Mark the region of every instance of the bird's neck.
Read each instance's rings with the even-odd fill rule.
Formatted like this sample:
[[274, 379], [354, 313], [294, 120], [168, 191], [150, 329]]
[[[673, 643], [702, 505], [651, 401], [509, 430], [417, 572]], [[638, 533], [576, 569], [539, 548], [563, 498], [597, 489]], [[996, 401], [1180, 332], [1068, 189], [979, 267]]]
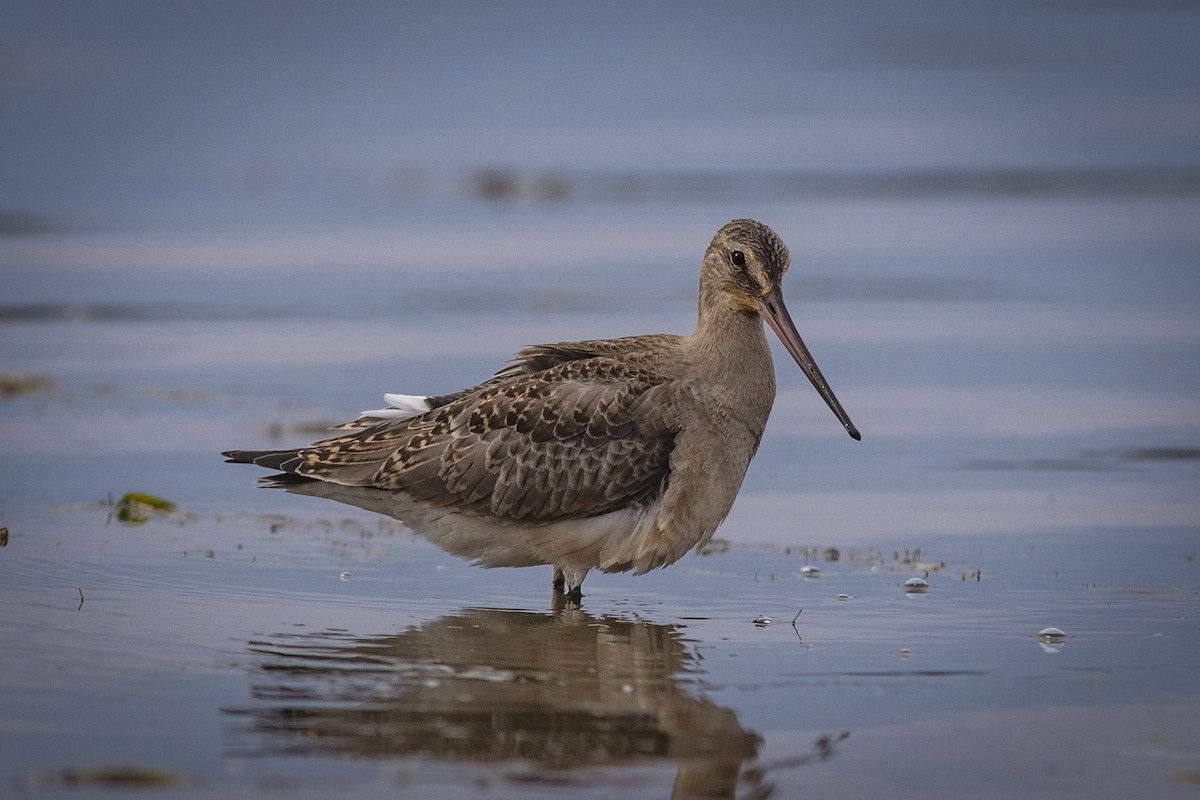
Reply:
[[723, 293], [708, 294], [702, 289], [696, 330], [684, 340], [692, 367], [711, 386], [722, 386], [729, 402], [738, 406], [751, 417], [760, 418], [764, 425], [775, 395], [775, 375], [770, 350], [760, 315], [733, 307]]

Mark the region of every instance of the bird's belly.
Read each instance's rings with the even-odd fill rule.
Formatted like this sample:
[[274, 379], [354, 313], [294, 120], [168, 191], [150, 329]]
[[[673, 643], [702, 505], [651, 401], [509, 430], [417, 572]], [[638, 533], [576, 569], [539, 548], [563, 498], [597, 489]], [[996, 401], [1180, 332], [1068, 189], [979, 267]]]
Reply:
[[597, 568], [607, 571], [625, 571], [633, 566], [638, 544], [657, 512], [657, 504], [647, 504], [589, 517], [542, 522], [520, 522], [402, 501], [392, 509], [392, 515], [445, 551], [485, 567], [515, 567], [548, 564], [582, 570]]

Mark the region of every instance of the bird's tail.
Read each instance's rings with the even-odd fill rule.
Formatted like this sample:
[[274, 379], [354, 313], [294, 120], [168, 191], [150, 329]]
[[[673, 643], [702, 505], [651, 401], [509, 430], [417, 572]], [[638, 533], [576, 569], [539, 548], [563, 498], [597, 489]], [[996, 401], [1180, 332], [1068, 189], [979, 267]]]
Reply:
[[293, 450], [267, 450], [263, 451], [247, 450], [231, 450], [220, 453], [227, 458], [227, 463], [246, 463], [289, 472], [294, 471], [294, 465], [290, 469], [287, 462], [296, 462], [299, 451]]

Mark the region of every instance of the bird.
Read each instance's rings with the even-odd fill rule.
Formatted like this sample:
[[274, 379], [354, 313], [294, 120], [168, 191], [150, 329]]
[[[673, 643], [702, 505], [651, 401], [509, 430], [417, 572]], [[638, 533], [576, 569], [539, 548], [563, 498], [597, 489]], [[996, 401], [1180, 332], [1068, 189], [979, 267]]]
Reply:
[[588, 571], [645, 573], [671, 564], [708, 542], [729, 512], [762, 439], [776, 393], [775, 370], [763, 323], [773, 331], [853, 440], [862, 439], [802, 340], [783, 301], [782, 280], [791, 263], [788, 248], [770, 227], [753, 219], [735, 219], [718, 229], [701, 261], [697, 323], [690, 335], [656, 334], [533, 345], [519, 350], [509, 363], [475, 386], [445, 395], [384, 394], [387, 405], [339, 426], [339, 434], [296, 449], [223, 451], [226, 460], [279, 470], [265, 481], [293, 492], [341, 501], [395, 517], [446, 551], [485, 567], [553, 566], [553, 590], [578, 601]]

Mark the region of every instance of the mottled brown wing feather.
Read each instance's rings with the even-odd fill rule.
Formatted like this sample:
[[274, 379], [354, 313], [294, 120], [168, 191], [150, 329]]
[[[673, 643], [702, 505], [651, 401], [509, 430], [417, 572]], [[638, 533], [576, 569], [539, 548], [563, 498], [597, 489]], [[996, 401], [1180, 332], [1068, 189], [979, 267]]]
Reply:
[[534, 345], [522, 349], [515, 354], [512, 363], [502, 368], [490, 379], [478, 388], [508, 381], [516, 377], [544, 371], [568, 362], [600, 358], [615, 357], [623, 362], [633, 364], [643, 364], [656, 353], [660, 353], [679, 343], [680, 337], [672, 334], [652, 334], [611, 339], [589, 340]]
[[[525, 348], [515, 354], [513, 360], [484, 382], [473, 387], [443, 395], [432, 395], [424, 398], [432, 410], [471, 396], [482, 390], [507, 384], [520, 377], [547, 370], [566, 362], [613, 356], [638, 362], [657, 349], [678, 341], [680, 337], [670, 334], [654, 334], [606, 340], [589, 340], [536, 345]], [[360, 430], [379, 424], [380, 419], [372, 416], [362, 416], [354, 420], [334, 426], [335, 430]]]
[[[662, 410], [669, 384], [636, 359], [613, 360], [580, 348], [574, 358], [538, 351], [551, 365], [536, 371], [513, 369], [419, 417], [379, 425], [365, 431], [320, 442], [297, 452], [295, 458], [281, 467], [301, 475], [342, 484], [402, 490], [423, 501], [518, 520], [552, 520], [560, 517], [598, 514], [644, 500], [663, 490], [676, 431]], [[519, 359], [531, 354], [532, 348], [518, 354]]]

